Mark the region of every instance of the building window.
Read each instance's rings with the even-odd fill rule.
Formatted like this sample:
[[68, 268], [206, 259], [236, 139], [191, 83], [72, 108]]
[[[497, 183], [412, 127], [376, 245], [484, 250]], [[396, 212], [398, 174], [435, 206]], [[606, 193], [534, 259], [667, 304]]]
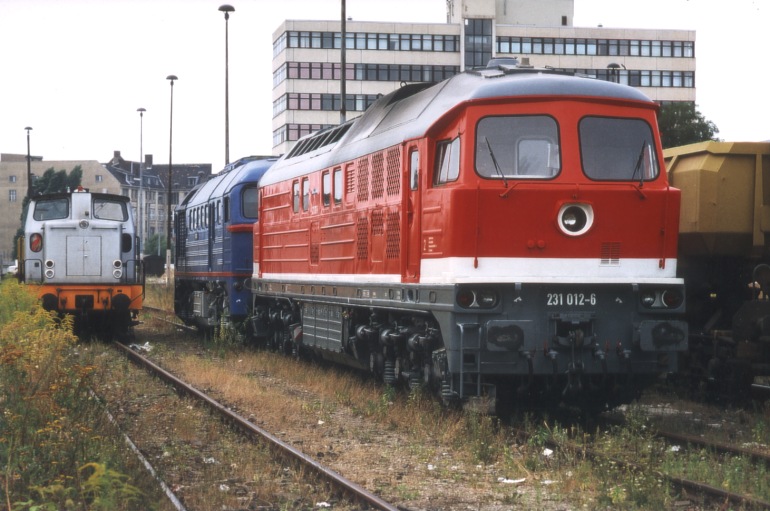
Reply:
[[[439, 82], [459, 73], [459, 66], [442, 66], [395, 64], [374, 64], [361, 63], [346, 65], [346, 80], [357, 81], [427, 82]], [[288, 62], [275, 71], [273, 77], [273, 86], [275, 87], [287, 79], [320, 80], [340, 80], [340, 65], [331, 63], [299, 62]], [[286, 109], [286, 106], [274, 102], [274, 115]]]
[[16, 183], [17, 181], [17, 176], [13, 175], [10, 175], [9, 178], [9, 182], [12, 183]]
[[16, 202], [17, 200], [17, 194], [16, 190], [9, 190], [9, 202]]
[[95, 181], [96, 183], [100, 183], [103, 182], [103, 175], [97, 175], [99, 174], [95, 175]]
[[465, 19], [465, 33], [464, 37], [465, 45], [465, 55], [464, 60], [466, 69], [484, 67], [491, 60], [493, 43], [492, 36], [492, 19]]
[[[411, 51], [457, 52], [459, 45], [459, 38], [455, 35], [433, 34], [399, 34], [377, 33], [358, 33], [346, 33], [346, 48], [360, 50]], [[273, 56], [275, 57], [287, 48], [318, 48], [339, 49], [341, 45], [341, 34], [337, 32], [323, 32], [289, 31], [279, 36], [273, 43]], [[491, 28], [491, 20], [484, 20], [489, 22]]]
[[501, 36], [496, 39], [495, 45], [497, 54], [545, 54], [568, 55], [636, 56], [678, 58], [692, 58], [694, 54], [694, 42], [686, 41], [616, 40], [618, 39], [600, 40], [563, 38], [536, 38], [505, 36]]
[[[340, 110], [341, 102], [341, 96], [337, 94], [305, 93], [289, 93], [285, 97], [279, 98], [274, 102], [274, 115], [285, 110], [305, 110], [328, 111], [336, 111]], [[364, 111], [380, 97], [374, 94], [364, 95], [348, 94], [346, 97], [346, 109], [349, 111]]]

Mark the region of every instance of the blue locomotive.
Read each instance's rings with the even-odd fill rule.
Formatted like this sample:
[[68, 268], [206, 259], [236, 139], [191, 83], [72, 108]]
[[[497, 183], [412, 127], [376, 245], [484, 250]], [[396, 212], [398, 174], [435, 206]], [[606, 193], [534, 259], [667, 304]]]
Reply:
[[229, 164], [220, 172], [192, 190], [176, 209], [175, 285], [174, 304], [176, 315], [187, 324], [197, 326], [201, 331], [210, 332], [222, 325], [240, 324], [249, 317], [251, 305], [251, 292], [248, 286], [253, 272], [253, 226], [257, 219], [259, 190], [258, 181], [268, 168], [277, 160], [273, 157], [250, 156]]

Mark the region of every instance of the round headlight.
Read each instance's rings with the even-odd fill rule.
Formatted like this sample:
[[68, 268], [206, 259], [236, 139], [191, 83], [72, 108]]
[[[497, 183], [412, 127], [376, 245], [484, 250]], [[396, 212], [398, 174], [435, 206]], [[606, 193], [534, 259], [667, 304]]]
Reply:
[[561, 231], [570, 236], [577, 236], [585, 233], [591, 228], [593, 221], [593, 210], [591, 206], [586, 204], [565, 204], [560, 209], [558, 216], [558, 223]]
[[122, 276], [122, 270], [120, 269], [117, 269], [113, 270], [113, 277], [116, 279], [120, 279]]
[[55, 275], [55, 274], [54, 270], [49, 268], [50, 269], [45, 270], [45, 277], [48, 279], [52, 279]]
[[642, 305], [649, 308], [654, 306], [656, 298], [655, 293], [651, 291], [646, 291], [641, 294], [640, 298]]
[[473, 305], [475, 301], [475, 297], [472, 291], [467, 289], [463, 289], [458, 292], [456, 296], [456, 300], [458, 305], [465, 308], [469, 308]]
[[113, 261], [113, 267], [117, 269], [122, 267], [122, 261], [118, 259]]
[[89, 227], [89, 222], [86, 220], [84, 219], [79, 222], [79, 224], [80, 228], [85, 229]]
[[683, 302], [683, 297], [681, 293], [678, 289], [668, 289], [663, 292], [662, 297], [662, 301], [665, 306], [669, 308], [678, 308]]
[[53, 260], [49, 259], [45, 260], [44, 264], [46, 268], [54, 268], [55, 264]]

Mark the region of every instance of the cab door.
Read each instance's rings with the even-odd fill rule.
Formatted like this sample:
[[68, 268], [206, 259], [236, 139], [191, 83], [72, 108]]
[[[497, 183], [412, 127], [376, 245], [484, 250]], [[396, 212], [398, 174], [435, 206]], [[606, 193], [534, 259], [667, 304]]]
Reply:
[[420, 274], [421, 242], [421, 201], [420, 184], [422, 173], [423, 158], [416, 143], [407, 143], [405, 150], [405, 158], [406, 172], [404, 172], [407, 182], [404, 188], [408, 193], [405, 193], [406, 201], [405, 207], [406, 215], [406, 266], [403, 278], [405, 282], [419, 282]]

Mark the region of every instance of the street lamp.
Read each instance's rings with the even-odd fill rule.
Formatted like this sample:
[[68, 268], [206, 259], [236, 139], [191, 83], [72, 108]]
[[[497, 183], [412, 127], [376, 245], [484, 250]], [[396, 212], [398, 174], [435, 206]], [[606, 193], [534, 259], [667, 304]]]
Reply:
[[225, 25], [226, 28], [225, 33], [225, 104], [225, 165], [229, 164], [229, 47], [228, 43], [229, 35], [229, 13], [235, 11], [234, 7], [227, 4], [219, 6], [218, 10], [224, 13]]
[[143, 144], [143, 115], [146, 109], [141, 107], [136, 110], [138, 111], [140, 116], [140, 158], [139, 181], [140, 179], [139, 188], [138, 209], [139, 231], [139, 236], [140, 250], [143, 251], [144, 245], [144, 239], [143, 235], [144, 229], [144, 223], [143, 192], [143, 171], [144, 167]]
[[27, 196], [30, 200], [32, 196], [32, 183], [31, 164], [30, 141], [30, 131], [34, 128], [30, 127], [25, 127], [27, 134]]
[[172, 220], [171, 213], [172, 191], [172, 145], [173, 123], [173, 91], [174, 81], [179, 79], [176, 75], [168, 75], [166, 79], [170, 81], [170, 120], [169, 143], [169, 156], [168, 179], [167, 206], [167, 229], [166, 252], [166, 272], [167, 284], [169, 281], [170, 268], [171, 258], [171, 238]]

